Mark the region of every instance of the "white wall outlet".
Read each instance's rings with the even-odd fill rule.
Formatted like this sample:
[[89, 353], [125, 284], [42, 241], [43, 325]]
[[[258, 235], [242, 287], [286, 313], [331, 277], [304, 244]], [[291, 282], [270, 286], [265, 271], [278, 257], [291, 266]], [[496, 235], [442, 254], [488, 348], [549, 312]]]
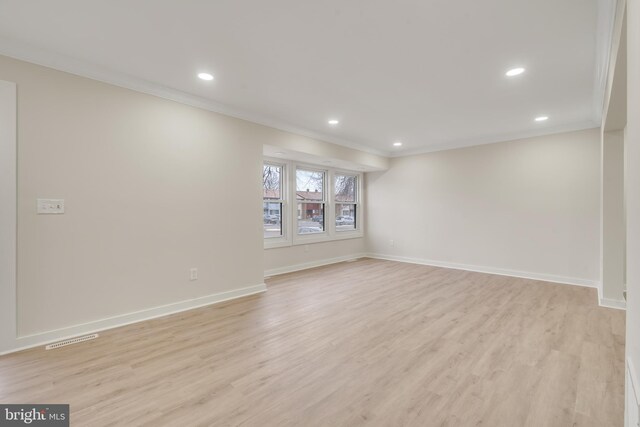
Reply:
[[196, 268], [191, 268], [190, 271], [190, 280], [193, 281], [198, 279], [198, 269]]
[[304, 245], [304, 252], [309, 252], [309, 245]]
[[393, 247], [395, 243], [393, 239], [390, 239], [389, 242], [390, 246], [391, 246]]
[[37, 199], [37, 214], [64, 214], [64, 199]]

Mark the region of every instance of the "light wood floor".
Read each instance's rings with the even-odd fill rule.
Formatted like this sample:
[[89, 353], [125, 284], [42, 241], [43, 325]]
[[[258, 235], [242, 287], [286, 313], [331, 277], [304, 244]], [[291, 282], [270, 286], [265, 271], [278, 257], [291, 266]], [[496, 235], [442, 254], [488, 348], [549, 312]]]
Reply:
[[267, 293], [104, 332], [98, 340], [50, 351], [35, 349], [0, 358], [0, 403], [70, 403], [72, 426], [134, 425], [219, 426], [406, 426], [623, 426], [624, 312], [597, 307], [595, 289], [377, 260], [366, 259], [270, 278]]

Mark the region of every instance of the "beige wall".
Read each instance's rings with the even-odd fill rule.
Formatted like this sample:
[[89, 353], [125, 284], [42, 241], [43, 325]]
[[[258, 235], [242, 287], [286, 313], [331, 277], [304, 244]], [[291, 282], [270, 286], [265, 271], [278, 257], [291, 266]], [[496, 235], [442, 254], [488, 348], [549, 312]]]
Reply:
[[[194, 108], [38, 66], [0, 57], [0, 79], [17, 82], [18, 91], [18, 335], [28, 335], [178, 301], [262, 283], [262, 242], [260, 220], [260, 166], [263, 145], [256, 135], [258, 126]], [[36, 199], [40, 198], [65, 198], [67, 212], [63, 215], [35, 215]], [[190, 267], [199, 267], [200, 280], [189, 282]]]
[[319, 263], [323, 264], [327, 262], [353, 258], [355, 256], [364, 254], [366, 250], [364, 238], [355, 238], [304, 245], [300, 245], [277, 248], [266, 249], [264, 254], [265, 266], [265, 274], [267, 275], [304, 268], [313, 267]]
[[602, 266], [602, 297], [609, 302], [617, 302], [624, 304], [623, 296], [625, 277], [625, 229], [624, 206], [624, 130], [603, 132], [602, 139]]
[[393, 159], [388, 171], [367, 174], [367, 235], [369, 252], [417, 260], [461, 265], [509, 273], [532, 273], [544, 277], [596, 284], [600, 277], [599, 265], [600, 249], [600, 130], [588, 130]]
[[[23, 337], [263, 283], [264, 272], [261, 199], [262, 144], [289, 146], [303, 151], [325, 153], [375, 165], [385, 165], [386, 159], [196, 108], [5, 57], [0, 57], [0, 79], [18, 83], [18, 335]], [[347, 253], [355, 247], [352, 242], [335, 242], [299, 255], [286, 255], [294, 263], [330, 253]], [[35, 215], [36, 198], [65, 198], [65, 215]], [[199, 268], [199, 281], [189, 281], [189, 268]]]

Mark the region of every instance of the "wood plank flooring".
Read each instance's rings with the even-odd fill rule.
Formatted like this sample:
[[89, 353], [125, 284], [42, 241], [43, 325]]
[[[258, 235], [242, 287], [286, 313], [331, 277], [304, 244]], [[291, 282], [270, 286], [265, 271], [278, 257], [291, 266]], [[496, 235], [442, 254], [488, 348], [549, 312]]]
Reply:
[[598, 307], [595, 289], [371, 259], [364, 259], [270, 278], [266, 293], [103, 332], [98, 340], [49, 351], [35, 349], [0, 357], [0, 403], [71, 403], [71, 426], [417, 426], [623, 426], [624, 312]]

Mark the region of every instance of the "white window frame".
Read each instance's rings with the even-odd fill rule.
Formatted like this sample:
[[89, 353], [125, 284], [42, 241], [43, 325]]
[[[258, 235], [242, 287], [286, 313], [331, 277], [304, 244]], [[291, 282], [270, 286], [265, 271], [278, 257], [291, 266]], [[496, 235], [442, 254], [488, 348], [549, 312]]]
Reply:
[[[329, 173], [327, 169], [313, 165], [294, 163], [292, 167], [293, 175], [291, 185], [293, 189], [292, 195], [295, 199], [295, 205], [293, 208], [293, 218], [295, 218], [291, 235], [293, 236], [293, 244], [304, 244], [313, 243], [330, 240], [327, 219], [330, 197], [328, 193], [329, 189], [328, 180], [329, 182]], [[297, 196], [297, 173], [298, 169], [314, 172], [321, 172], [324, 174], [323, 185], [323, 199], [321, 203], [324, 205], [323, 214], [324, 228], [323, 232], [303, 234], [298, 234], [298, 212], [297, 207], [298, 203]]]
[[[281, 194], [283, 206], [281, 216], [283, 235], [279, 238], [264, 238], [264, 248], [268, 249], [357, 238], [362, 238], [364, 234], [364, 208], [363, 173], [351, 170], [330, 168], [314, 164], [265, 157], [263, 163], [283, 167], [283, 190]], [[324, 172], [325, 176], [324, 183], [324, 231], [319, 233], [297, 234], [298, 217], [297, 210], [298, 201], [296, 195], [297, 188], [296, 173], [298, 169]], [[352, 230], [337, 231], [335, 223], [335, 174], [357, 176], [356, 203], [347, 203], [356, 205], [356, 228]]]
[[[345, 238], [354, 238], [350, 236], [355, 234], [355, 237], [361, 237], [363, 233], [362, 232], [361, 223], [362, 219], [361, 208], [362, 205], [360, 201], [362, 189], [361, 188], [362, 174], [353, 171], [341, 170], [337, 169], [333, 171], [331, 184], [332, 188], [333, 206], [333, 225], [336, 235], [336, 239], [341, 239], [344, 234]], [[355, 198], [355, 202], [340, 202], [336, 200], [335, 188], [336, 180], [336, 175], [347, 176], [354, 176], [356, 179]], [[336, 221], [335, 212], [335, 205], [339, 204], [355, 205], [355, 228], [351, 230], [337, 230], [335, 222]]]
[[282, 207], [280, 217], [282, 234], [278, 237], [264, 237], [264, 231], [263, 234], [264, 247], [267, 248], [283, 247], [290, 246], [289, 229], [288, 225], [291, 221], [289, 220], [288, 197], [288, 175], [289, 165], [285, 162], [268, 159], [264, 159], [263, 166], [267, 165], [279, 167], [281, 168], [280, 184], [280, 199], [265, 199], [263, 196], [263, 207], [265, 202], [272, 203], [281, 203]]

